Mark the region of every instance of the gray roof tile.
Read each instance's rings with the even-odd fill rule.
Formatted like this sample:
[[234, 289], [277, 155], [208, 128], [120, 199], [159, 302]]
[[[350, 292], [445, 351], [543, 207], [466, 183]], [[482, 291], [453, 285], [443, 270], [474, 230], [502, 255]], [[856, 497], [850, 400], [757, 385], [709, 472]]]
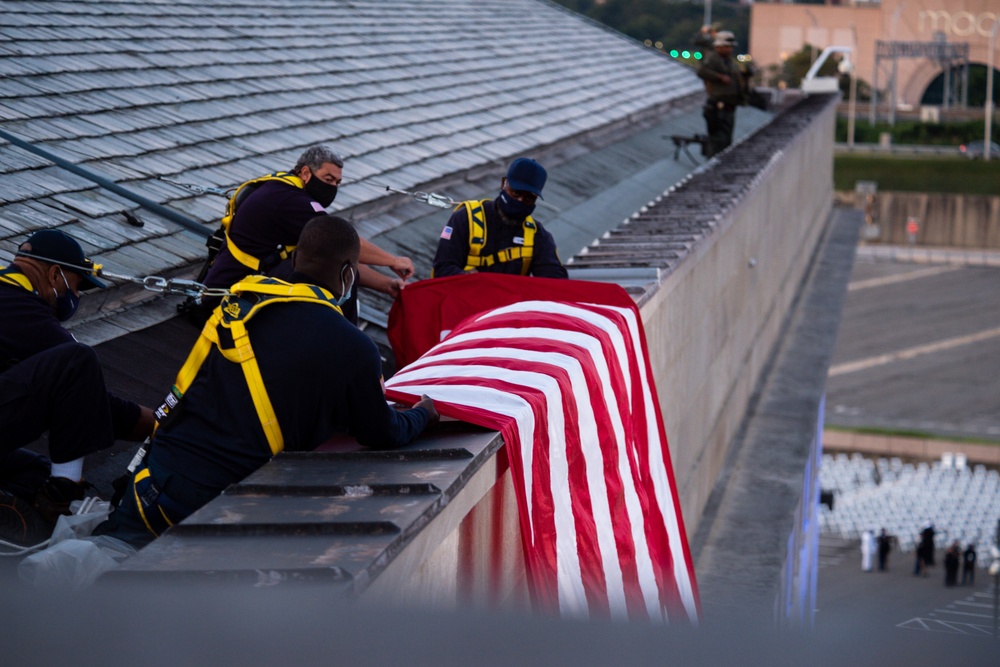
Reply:
[[[220, 197], [192, 193], [155, 177], [225, 188], [266, 172], [290, 167], [298, 153], [311, 143], [327, 142], [350, 161], [337, 210], [386, 196], [378, 184], [408, 189], [493, 164], [543, 145], [552, 145], [701, 90], [700, 82], [689, 69], [554, 5], [538, 0], [402, 0], [344, 3], [315, 0], [273, 4], [209, 0], [195, 2], [78, 0], [69, 3], [7, 0], [0, 29], [0, 127], [214, 229], [225, 203]], [[44, 226], [70, 225], [119, 265], [141, 271], [143, 263], [187, 263], [204, 253], [199, 235], [140, 210], [147, 227], [136, 229], [122, 222], [120, 211], [138, 206], [49, 164], [46, 160], [0, 144], [0, 236], [11, 237]]]

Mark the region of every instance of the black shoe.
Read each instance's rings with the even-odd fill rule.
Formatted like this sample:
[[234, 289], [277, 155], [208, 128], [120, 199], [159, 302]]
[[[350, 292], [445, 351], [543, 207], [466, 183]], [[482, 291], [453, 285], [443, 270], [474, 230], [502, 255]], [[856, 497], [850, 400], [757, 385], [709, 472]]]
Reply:
[[83, 500], [86, 490], [93, 486], [85, 481], [77, 482], [63, 477], [49, 477], [42, 485], [35, 498], [34, 507], [44, 520], [54, 525], [60, 515], [71, 515], [70, 503], [75, 500]]
[[[34, 546], [48, 539], [52, 532], [52, 525], [43, 520], [40, 514], [26, 501], [4, 491], [0, 491], [0, 540], [9, 544], [23, 547]], [[9, 545], [0, 545], [1, 548]]]

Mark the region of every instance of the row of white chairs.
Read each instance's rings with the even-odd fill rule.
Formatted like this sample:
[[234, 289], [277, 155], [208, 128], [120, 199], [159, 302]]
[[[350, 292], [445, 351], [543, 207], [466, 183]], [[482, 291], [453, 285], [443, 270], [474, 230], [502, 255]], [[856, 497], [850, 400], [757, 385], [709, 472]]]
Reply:
[[1000, 473], [980, 464], [971, 468], [963, 462], [957, 466], [954, 457], [937, 462], [904, 463], [899, 457], [871, 459], [856, 453], [849, 456], [845, 454], [824, 455], [820, 470], [820, 488], [834, 493], [833, 511], [822, 504], [819, 511], [820, 531], [846, 539], [858, 539], [864, 530], [878, 531], [883, 528], [896, 537], [901, 551], [909, 551], [916, 547], [922, 527], [931, 521], [936, 529], [935, 543], [940, 548], [958, 541], [963, 548], [971, 542], [983, 547], [992, 542], [1000, 515]]

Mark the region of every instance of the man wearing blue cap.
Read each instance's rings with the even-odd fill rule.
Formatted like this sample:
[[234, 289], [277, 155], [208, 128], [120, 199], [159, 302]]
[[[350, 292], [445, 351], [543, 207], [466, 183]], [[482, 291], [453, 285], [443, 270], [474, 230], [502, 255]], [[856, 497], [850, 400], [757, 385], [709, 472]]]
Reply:
[[546, 170], [534, 159], [521, 157], [512, 162], [505, 177], [501, 178], [501, 189], [497, 198], [463, 202], [455, 211], [442, 231], [434, 261], [432, 277], [442, 277], [479, 271], [556, 278], [568, 278], [567, 271], [559, 259], [553, 236], [531, 217], [547, 177]]
[[[116, 439], [140, 441], [152, 432], [154, 422], [152, 410], [108, 393], [101, 367], [93, 349], [80, 343], [61, 325], [76, 312], [81, 291], [103, 287], [92, 262], [85, 257], [80, 245], [63, 231], [49, 229], [36, 232], [20, 245], [11, 266], [0, 269], [0, 415], [0, 490], [0, 518], [5, 538], [29, 545], [35, 541], [28, 533], [34, 517], [26, 516], [25, 502], [31, 503], [50, 528], [60, 514], [68, 514], [70, 501], [84, 498], [83, 456], [113, 445]], [[12, 470], [25, 460], [36, 470], [38, 458], [18, 449], [38, 439], [47, 430], [51, 469], [33, 484], [24, 485], [24, 478], [10, 480]], [[9, 527], [23, 524], [23, 534], [10, 534]]]

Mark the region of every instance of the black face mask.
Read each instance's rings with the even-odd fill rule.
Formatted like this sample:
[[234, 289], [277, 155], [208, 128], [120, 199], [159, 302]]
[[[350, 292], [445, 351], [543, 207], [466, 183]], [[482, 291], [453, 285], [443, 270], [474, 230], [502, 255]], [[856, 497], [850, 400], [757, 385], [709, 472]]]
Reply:
[[56, 307], [56, 317], [59, 322], [64, 322], [71, 318], [75, 313], [80, 303], [80, 297], [71, 290], [66, 279], [64, 274], [60, 271], [66, 290], [61, 296], [52, 288], [55, 295]]
[[536, 205], [530, 204], [526, 204], [509, 195], [505, 190], [501, 190], [498, 200], [498, 207], [503, 216], [512, 221], [519, 223], [523, 222], [534, 210]]
[[338, 186], [326, 183], [313, 174], [307, 183], [304, 184], [304, 190], [325, 208], [329, 207], [335, 199], [338, 191]]

